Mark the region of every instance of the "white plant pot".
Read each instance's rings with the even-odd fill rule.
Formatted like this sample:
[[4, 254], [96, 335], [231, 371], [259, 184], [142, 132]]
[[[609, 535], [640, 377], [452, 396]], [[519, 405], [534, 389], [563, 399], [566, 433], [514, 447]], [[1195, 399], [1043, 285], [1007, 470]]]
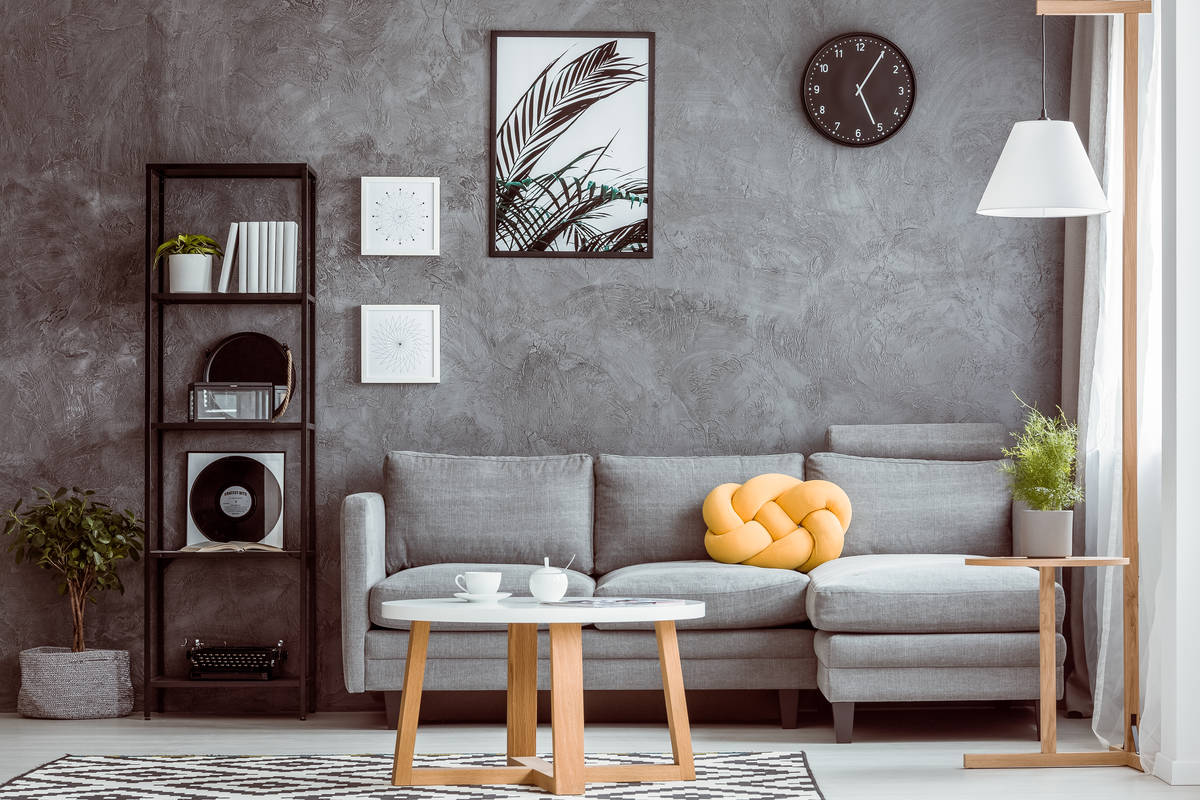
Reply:
[[173, 254], [168, 257], [169, 281], [170, 293], [206, 293], [212, 291], [212, 256], [199, 254]]
[[1013, 555], [1019, 557], [1065, 558], [1072, 556], [1073, 534], [1073, 510], [1045, 511], [1033, 510], [1020, 501], [1013, 501]]

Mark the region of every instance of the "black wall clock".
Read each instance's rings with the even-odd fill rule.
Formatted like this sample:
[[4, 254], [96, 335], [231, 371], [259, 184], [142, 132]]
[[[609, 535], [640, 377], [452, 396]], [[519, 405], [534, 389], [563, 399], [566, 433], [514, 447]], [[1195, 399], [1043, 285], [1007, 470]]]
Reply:
[[915, 76], [910, 63], [902, 51], [887, 39], [870, 33], [848, 33], [832, 38], [819, 47], [809, 61], [804, 74], [802, 93], [805, 112], [817, 131], [827, 138], [842, 145], [863, 147], [878, 144], [896, 133], [908, 119], [915, 99]]

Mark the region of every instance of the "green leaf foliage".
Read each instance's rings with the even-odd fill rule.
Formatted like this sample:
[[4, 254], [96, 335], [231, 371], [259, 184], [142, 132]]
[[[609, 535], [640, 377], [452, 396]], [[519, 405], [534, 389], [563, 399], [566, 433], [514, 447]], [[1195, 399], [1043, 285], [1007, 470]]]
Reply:
[[1026, 405], [1028, 412], [1023, 430], [1013, 435], [1016, 444], [1002, 451], [1010, 461], [1001, 466], [1001, 470], [1010, 477], [1014, 498], [1023, 502], [1034, 510], [1067, 510], [1083, 500], [1083, 493], [1076, 481], [1076, 469], [1078, 429], [1076, 424], [1067, 420], [1060, 408], [1056, 417], [1049, 417], [1033, 407]]
[[59, 594], [70, 597], [74, 627], [74, 651], [83, 651], [83, 612], [86, 602], [95, 603], [96, 592], [114, 589], [123, 593], [125, 589], [116, 569], [125, 558], [138, 560], [143, 546], [144, 532], [141, 521], [131, 510], [115, 511], [109, 505], [92, 500], [93, 492], [61, 488], [53, 492], [39, 487], [35, 503], [21, 510], [21, 500], [5, 513], [4, 534], [12, 539], [8, 548], [17, 563], [27, 562], [54, 574]]
[[166, 256], [180, 254], [192, 254], [211, 255], [217, 258], [223, 257], [223, 250], [215, 240], [205, 235], [179, 233], [177, 236], [162, 243], [156, 250], [153, 266], [157, 266], [160, 260]]

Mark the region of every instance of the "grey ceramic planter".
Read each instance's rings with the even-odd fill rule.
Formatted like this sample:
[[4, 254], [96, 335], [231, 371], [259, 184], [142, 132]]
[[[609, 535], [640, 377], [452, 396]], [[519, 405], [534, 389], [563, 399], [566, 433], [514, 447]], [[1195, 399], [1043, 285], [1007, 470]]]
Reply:
[[129, 652], [121, 650], [92, 650], [76, 653], [67, 648], [55, 647], [40, 647], [22, 651], [19, 655], [21, 683], [18, 699], [18, 712], [25, 717], [53, 719], [83, 719], [121, 717], [130, 714], [133, 704]]
[[1019, 557], [1040, 557], [1049, 558], [1068, 557], [1072, 556], [1073, 532], [1073, 511], [1045, 511], [1031, 510], [1021, 501], [1013, 501], [1013, 555]]

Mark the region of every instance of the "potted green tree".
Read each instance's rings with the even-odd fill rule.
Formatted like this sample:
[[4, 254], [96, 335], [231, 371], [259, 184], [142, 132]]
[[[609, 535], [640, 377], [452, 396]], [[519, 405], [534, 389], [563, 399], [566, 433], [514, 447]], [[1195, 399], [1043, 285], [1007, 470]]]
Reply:
[[130, 510], [117, 511], [92, 499], [93, 491], [61, 488], [54, 492], [37, 488], [37, 502], [22, 510], [20, 498], [6, 514], [5, 534], [13, 538], [9, 548], [18, 563], [29, 562], [55, 575], [58, 591], [69, 599], [73, 624], [73, 647], [38, 647], [20, 652], [21, 680], [17, 710], [26, 717], [72, 719], [124, 716], [132, 711], [133, 699], [128, 650], [85, 650], [84, 619], [87, 604], [96, 602], [96, 592], [113, 589], [125, 591], [117, 570], [124, 558], [138, 559], [144, 534], [140, 519]]
[[223, 255], [223, 251], [215, 240], [205, 235], [180, 233], [175, 237], [164, 242], [157, 248], [153, 263], [155, 267], [164, 256], [168, 256], [169, 288], [171, 292], [210, 292], [212, 288], [212, 265], [214, 256], [219, 258]]
[[1010, 477], [1013, 496], [1013, 515], [1014, 555], [1028, 557], [1069, 557], [1072, 553], [1073, 507], [1083, 500], [1083, 492], [1076, 482], [1076, 468], [1078, 431], [1076, 424], [1067, 420], [1060, 408], [1056, 417], [1050, 417], [1027, 405], [1028, 412], [1023, 430], [1014, 436], [1016, 443], [1002, 452], [1010, 460], [1000, 467]]

